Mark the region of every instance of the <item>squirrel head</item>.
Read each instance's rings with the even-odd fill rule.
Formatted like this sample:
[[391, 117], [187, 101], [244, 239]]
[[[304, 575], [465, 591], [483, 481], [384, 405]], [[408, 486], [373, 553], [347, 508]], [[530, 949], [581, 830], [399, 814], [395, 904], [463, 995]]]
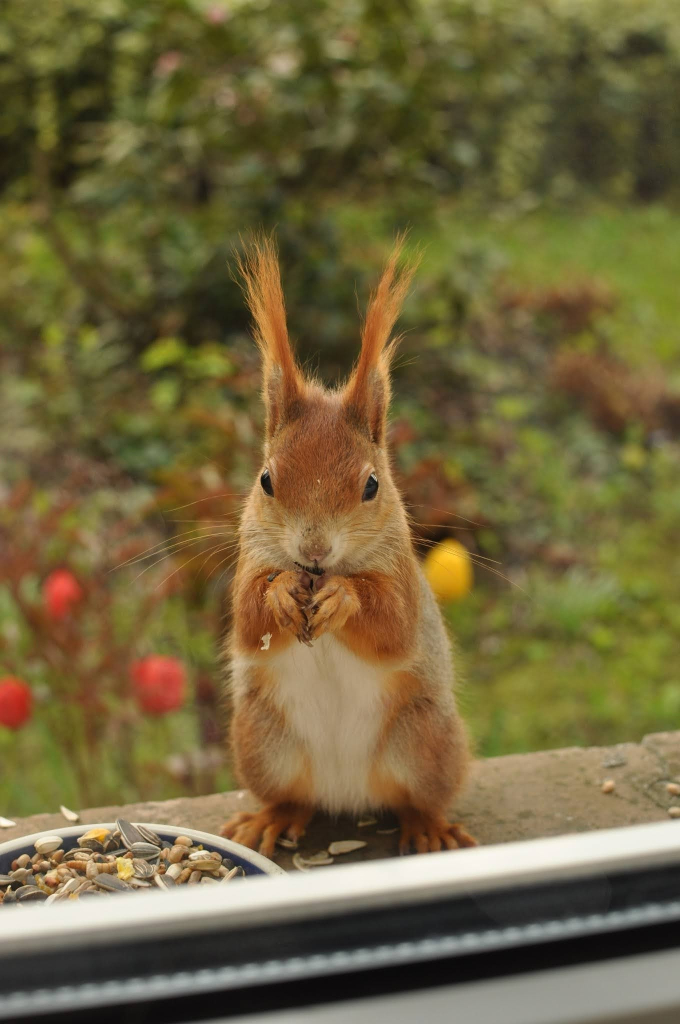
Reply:
[[398, 340], [391, 335], [417, 263], [401, 261], [404, 237], [397, 241], [369, 303], [362, 331], [360, 356], [346, 384], [332, 391], [305, 376], [298, 365], [290, 344], [276, 248], [271, 238], [263, 237], [250, 243], [238, 264], [263, 363], [263, 395], [267, 412], [263, 468], [247, 502], [241, 536], [261, 564], [292, 569], [292, 564], [332, 572], [350, 572], [380, 561], [382, 552], [407, 531], [405, 511], [392, 478], [386, 447], [386, 424], [390, 395], [390, 366]]

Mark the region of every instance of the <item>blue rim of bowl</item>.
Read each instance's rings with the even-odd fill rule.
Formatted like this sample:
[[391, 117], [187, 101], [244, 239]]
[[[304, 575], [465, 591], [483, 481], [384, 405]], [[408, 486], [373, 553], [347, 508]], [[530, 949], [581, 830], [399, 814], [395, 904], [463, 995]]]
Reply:
[[[174, 838], [180, 835], [185, 835], [208, 849], [216, 850], [244, 867], [247, 875], [268, 875], [273, 876], [285, 874], [284, 870], [267, 858], [260, 854], [228, 839], [194, 829], [156, 823], [138, 822], [162, 837]], [[91, 829], [98, 828], [115, 829], [115, 822], [72, 825], [38, 832], [0, 843], [0, 875], [8, 870], [12, 860], [26, 852], [34, 852], [34, 842], [42, 837], [57, 834], [64, 840], [75, 839]], [[77, 846], [74, 842], [67, 850]]]

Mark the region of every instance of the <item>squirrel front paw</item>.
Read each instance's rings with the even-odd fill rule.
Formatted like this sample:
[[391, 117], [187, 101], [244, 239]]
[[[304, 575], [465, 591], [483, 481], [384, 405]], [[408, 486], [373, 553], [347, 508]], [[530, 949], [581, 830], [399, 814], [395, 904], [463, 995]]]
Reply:
[[297, 571], [284, 571], [277, 574], [268, 587], [265, 594], [265, 601], [272, 614], [277, 625], [281, 630], [291, 632], [297, 639], [306, 644], [310, 643], [307, 615], [305, 609], [310, 599], [311, 587], [311, 578], [308, 573]]
[[360, 610], [360, 600], [351, 582], [346, 578], [339, 576], [321, 577], [307, 605], [308, 635], [311, 641], [327, 632], [334, 632], [342, 629], [350, 617]]

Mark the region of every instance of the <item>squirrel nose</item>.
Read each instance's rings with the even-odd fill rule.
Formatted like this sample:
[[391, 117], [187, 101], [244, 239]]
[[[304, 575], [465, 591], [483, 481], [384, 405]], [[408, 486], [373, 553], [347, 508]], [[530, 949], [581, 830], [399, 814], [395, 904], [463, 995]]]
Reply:
[[316, 546], [313, 548], [301, 548], [301, 553], [306, 564], [310, 564], [314, 562], [319, 563], [330, 553], [331, 547], [323, 548]]

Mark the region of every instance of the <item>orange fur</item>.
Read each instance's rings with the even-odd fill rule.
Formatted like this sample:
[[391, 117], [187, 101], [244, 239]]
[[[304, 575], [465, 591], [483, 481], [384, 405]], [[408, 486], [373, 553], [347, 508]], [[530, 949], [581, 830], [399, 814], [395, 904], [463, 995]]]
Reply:
[[[418, 612], [416, 590], [412, 576], [405, 573], [403, 577], [371, 572], [346, 580], [345, 587], [352, 596], [352, 614], [342, 619], [333, 626], [351, 650], [367, 660], [380, 663], [390, 659], [403, 659], [413, 645]], [[331, 579], [322, 578], [319, 590], [315, 589], [313, 609], [318, 607], [323, 614], [324, 600]], [[323, 633], [315, 628], [319, 612], [315, 611], [311, 617], [310, 631], [313, 638]]]
[[363, 327], [361, 351], [356, 367], [347, 388], [345, 399], [347, 409], [358, 422], [367, 427], [372, 440], [382, 443], [384, 439], [385, 424], [390, 395], [389, 370], [398, 340], [390, 337], [420, 260], [417, 256], [400, 264], [406, 236], [402, 234], [398, 239], [388, 260], [377, 288], [371, 297]]
[[303, 392], [303, 380], [292, 353], [287, 330], [285, 304], [281, 282], [276, 246], [272, 238], [263, 235], [252, 240], [246, 247], [243, 256], [236, 256], [237, 267], [242, 279], [246, 299], [254, 321], [254, 336], [263, 358], [264, 388], [267, 411], [267, 436], [273, 435], [287, 415], [291, 415]]
[[[389, 364], [396, 344], [391, 335], [416, 264], [412, 261], [399, 270], [404, 240], [400, 238], [367, 309], [358, 364], [344, 388], [332, 392], [303, 378], [290, 347], [275, 249], [270, 239], [254, 241], [240, 263], [263, 362], [267, 416], [265, 463], [273, 494], [266, 493], [257, 478], [247, 501], [240, 528], [239, 560], [234, 588], [234, 625], [231, 636], [233, 714], [231, 735], [237, 775], [266, 805], [261, 813], [240, 816], [224, 828], [239, 841], [270, 850], [283, 829], [303, 830], [316, 805], [355, 811], [360, 806], [395, 809], [402, 821], [402, 848], [437, 849], [466, 844], [464, 832], [446, 822], [446, 809], [462, 784], [469, 759], [466, 737], [451, 691], [451, 654], [437, 605], [422, 576], [412, 544], [406, 513], [392, 476], [384, 441], [389, 392]], [[378, 492], [363, 500], [368, 478], [378, 480]], [[302, 568], [321, 558], [321, 576]]]

